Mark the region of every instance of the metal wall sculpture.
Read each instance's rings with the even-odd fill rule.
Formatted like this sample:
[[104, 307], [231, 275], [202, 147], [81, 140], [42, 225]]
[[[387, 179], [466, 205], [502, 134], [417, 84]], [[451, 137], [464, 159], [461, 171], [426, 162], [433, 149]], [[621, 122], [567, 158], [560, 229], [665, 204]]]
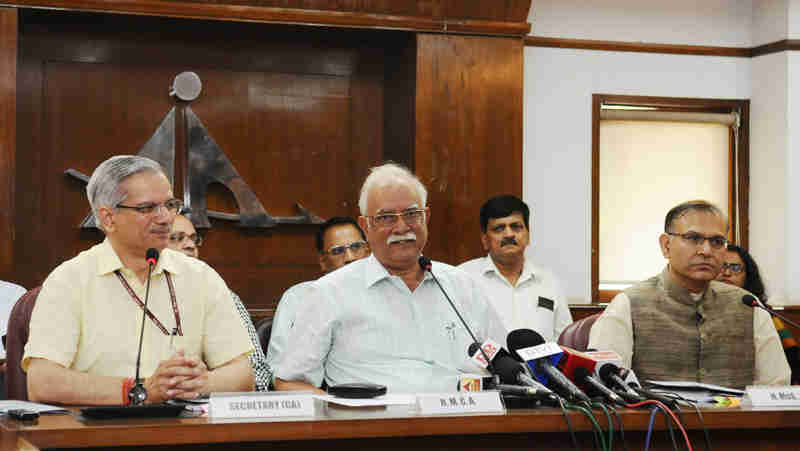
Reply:
[[[295, 204], [300, 212], [299, 216], [278, 217], [269, 215], [256, 195], [239, 174], [232, 162], [213, 139], [208, 131], [192, 109], [188, 105], [183, 108], [186, 117], [187, 155], [187, 168], [185, 168], [184, 203], [191, 211], [191, 220], [197, 228], [211, 228], [209, 217], [222, 220], [237, 221], [240, 227], [249, 228], [268, 228], [283, 224], [320, 224], [324, 220], [304, 208], [299, 203]], [[174, 186], [176, 107], [172, 107], [155, 132], [137, 154], [158, 161], [165, 170], [170, 183]], [[207, 210], [206, 196], [208, 185], [215, 182], [220, 183], [228, 188], [235, 198], [239, 210], [238, 214], [213, 211]], [[192, 72], [184, 72], [177, 75], [169, 94], [185, 102], [190, 102], [198, 97], [202, 89], [202, 85], [198, 76]], [[88, 183], [89, 177], [74, 169], [66, 169], [65, 174]], [[94, 217], [91, 213], [79, 224], [83, 228], [97, 228]]]

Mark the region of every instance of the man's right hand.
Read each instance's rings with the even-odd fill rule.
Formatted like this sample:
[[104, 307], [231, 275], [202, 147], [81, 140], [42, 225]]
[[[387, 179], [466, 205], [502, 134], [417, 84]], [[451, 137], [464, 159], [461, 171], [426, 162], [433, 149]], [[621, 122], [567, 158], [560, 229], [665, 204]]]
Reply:
[[179, 386], [182, 382], [202, 376], [204, 371], [206, 371], [204, 366], [198, 366], [195, 359], [185, 355], [183, 350], [179, 350], [167, 360], [161, 361], [153, 375], [145, 380], [145, 387], [148, 394], [147, 403], [160, 403], [173, 398], [190, 397], [188, 392], [186, 392]]

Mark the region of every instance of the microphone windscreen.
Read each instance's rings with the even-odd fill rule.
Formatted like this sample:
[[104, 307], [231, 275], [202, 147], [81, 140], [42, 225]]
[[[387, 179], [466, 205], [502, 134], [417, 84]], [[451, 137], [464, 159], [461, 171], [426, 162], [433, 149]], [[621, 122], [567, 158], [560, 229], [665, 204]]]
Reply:
[[518, 375], [522, 370], [520, 364], [510, 357], [498, 357], [494, 363], [494, 367], [497, 374], [503, 383], [512, 384], [516, 384]]
[[615, 365], [611, 363], [605, 363], [598, 369], [598, 374], [603, 381], [607, 382], [612, 374], [619, 374], [619, 368]]
[[574, 381], [582, 386], [585, 382], [587, 377], [590, 376], [590, 372], [585, 368], [581, 367], [576, 367], [574, 373]]
[[750, 307], [754, 307], [758, 305], [758, 301], [757, 300], [754, 296], [750, 294], [746, 294], [741, 299], [743, 304]]
[[523, 360], [519, 355], [517, 351], [523, 349], [543, 344], [546, 342], [540, 334], [530, 329], [516, 329], [509, 333], [507, 337], [507, 346], [512, 356], [519, 361]]
[[146, 261], [151, 262], [151, 260], [154, 265], [157, 260], [158, 260], [159, 253], [157, 249], [153, 248], [148, 248], [146, 251]]
[[478, 351], [479, 347], [478, 343], [474, 342], [470, 344], [468, 350], [468, 356], [472, 356]]
[[430, 259], [423, 255], [421, 255], [418, 259], [418, 263], [422, 270], [425, 271], [430, 271], [432, 264]]

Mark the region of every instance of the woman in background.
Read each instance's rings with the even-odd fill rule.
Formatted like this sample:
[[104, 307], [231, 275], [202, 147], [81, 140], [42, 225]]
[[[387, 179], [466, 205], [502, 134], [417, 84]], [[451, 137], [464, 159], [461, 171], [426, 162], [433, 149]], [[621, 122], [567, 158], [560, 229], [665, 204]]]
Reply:
[[[751, 255], [744, 249], [738, 246], [729, 244], [723, 258], [723, 265], [717, 280], [744, 288], [753, 294], [763, 303], [767, 305], [767, 298], [764, 285], [761, 279], [757, 265]], [[790, 332], [779, 318], [773, 316], [773, 321], [782, 343], [789, 364], [792, 372], [791, 383], [796, 384], [800, 383], [800, 348]]]

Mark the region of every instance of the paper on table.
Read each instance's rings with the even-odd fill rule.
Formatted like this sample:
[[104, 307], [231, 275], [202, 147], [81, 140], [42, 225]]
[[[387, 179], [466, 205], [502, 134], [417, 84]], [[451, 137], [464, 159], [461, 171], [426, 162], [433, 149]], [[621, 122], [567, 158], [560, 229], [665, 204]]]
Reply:
[[34, 411], [41, 414], [69, 413], [68, 410], [58, 406], [49, 405], [17, 400], [0, 400], [0, 413], [6, 413], [10, 410], [15, 409], [22, 409]]
[[351, 407], [377, 406], [394, 405], [412, 404], [416, 403], [416, 396], [413, 394], [389, 394], [371, 398], [347, 398], [337, 397], [330, 395], [314, 395], [314, 398], [329, 402]]
[[688, 381], [661, 381], [647, 380], [644, 382], [662, 388], [678, 388], [686, 390], [705, 390], [713, 392], [725, 393], [741, 395], [744, 395], [745, 391], [727, 387], [711, 384]]

